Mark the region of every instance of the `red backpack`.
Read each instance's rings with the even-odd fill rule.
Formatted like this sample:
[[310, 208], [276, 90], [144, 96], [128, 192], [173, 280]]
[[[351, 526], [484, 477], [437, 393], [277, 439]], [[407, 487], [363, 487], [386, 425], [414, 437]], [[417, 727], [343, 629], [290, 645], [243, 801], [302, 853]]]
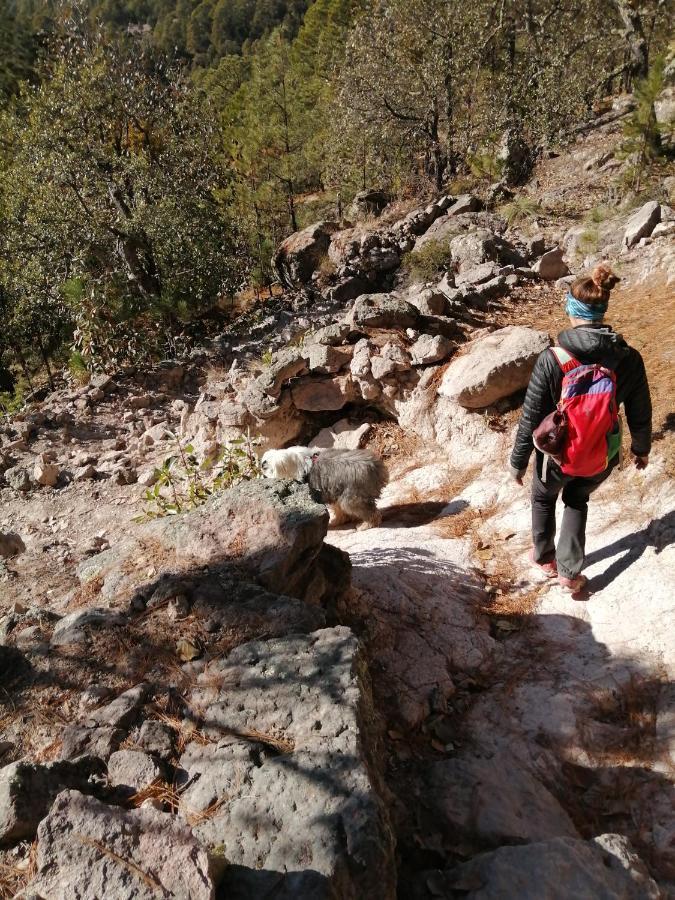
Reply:
[[555, 459], [564, 474], [581, 477], [590, 477], [603, 472], [620, 448], [621, 434], [616, 395], [616, 377], [613, 371], [597, 364], [582, 364], [561, 347], [552, 347], [552, 351], [563, 373], [561, 397], [556, 410], [544, 419], [533, 432], [534, 447]]

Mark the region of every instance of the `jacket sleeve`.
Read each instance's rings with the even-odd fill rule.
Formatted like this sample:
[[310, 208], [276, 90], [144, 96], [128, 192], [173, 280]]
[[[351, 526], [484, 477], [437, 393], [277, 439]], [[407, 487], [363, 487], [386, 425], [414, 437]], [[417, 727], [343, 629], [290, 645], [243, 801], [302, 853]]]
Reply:
[[526, 469], [534, 447], [532, 437], [533, 431], [549, 413], [555, 409], [559, 396], [562, 379], [562, 373], [552, 353], [545, 349], [538, 358], [530, 379], [510, 461], [511, 466], [520, 472]]
[[631, 435], [631, 449], [634, 454], [640, 456], [649, 454], [651, 448], [652, 426], [652, 409], [650, 393], [644, 362], [639, 352], [633, 349], [631, 363], [631, 375], [623, 401], [628, 425]]

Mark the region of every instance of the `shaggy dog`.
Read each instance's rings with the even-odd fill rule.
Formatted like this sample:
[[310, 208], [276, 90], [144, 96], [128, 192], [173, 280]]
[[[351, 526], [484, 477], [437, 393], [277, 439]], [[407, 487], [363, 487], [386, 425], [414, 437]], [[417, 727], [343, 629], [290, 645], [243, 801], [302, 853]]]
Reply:
[[360, 529], [374, 527], [380, 524], [381, 516], [376, 506], [376, 501], [388, 480], [388, 473], [382, 461], [369, 450], [315, 450], [304, 447], [292, 447], [287, 449], [267, 451], [263, 456], [261, 464], [263, 475], [269, 478], [285, 478], [301, 481], [306, 479], [310, 487], [329, 508], [332, 525], [338, 525], [351, 518], [361, 520]]

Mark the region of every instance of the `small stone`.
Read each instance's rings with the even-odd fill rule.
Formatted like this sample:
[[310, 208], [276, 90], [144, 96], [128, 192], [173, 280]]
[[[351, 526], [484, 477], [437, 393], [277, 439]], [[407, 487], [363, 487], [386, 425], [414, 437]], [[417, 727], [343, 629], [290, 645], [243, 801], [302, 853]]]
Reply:
[[94, 725], [103, 725], [118, 728], [123, 728], [130, 725], [141, 709], [146, 697], [148, 686], [142, 683], [124, 692], [109, 704], [92, 712], [88, 718], [88, 722]]
[[14, 466], [5, 470], [4, 475], [7, 484], [15, 490], [22, 492], [27, 492], [31, 486], [31, 480], [28, 472], [23, 466]]
[[97, 471], [94, 465], [90, 464], [87, 464], [75, 470], [74, 480], [78, 482], [96, 479]]
[[160, 777], [162, 773], [160, 766], [147, 753], [137, 750], [120, 750], [113, 753], [108, 760], [108, 774], [112, 785], [124, 788], [132, 792], [137, 792], [147, 787]]
[[148, 753], [150, 753], [162, 759], [168, 759], [173, 755], [174, 749], [174, 731], [162, 722], [149, 719], [143, 722], [136, 739], [136, 744]]

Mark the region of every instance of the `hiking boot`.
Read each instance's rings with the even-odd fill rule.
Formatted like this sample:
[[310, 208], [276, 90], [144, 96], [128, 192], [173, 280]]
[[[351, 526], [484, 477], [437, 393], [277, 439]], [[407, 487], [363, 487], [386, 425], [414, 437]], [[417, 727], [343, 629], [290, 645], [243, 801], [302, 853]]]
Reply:
[[547, 577], [551, 578], [556, 577], [558, 573], [556, 560], [541, 563], [536, 561], [534, 557], [534, 549], [532, 548], [529, 552], [528, 556], [530, 563], [542, 571]]
[[569, 578], [558, 574], [558, 583], [564, 588], [570, 592], [573, 596], [582, 592], [585, 588], [588, 582], [587, 576], [582, 575], [578, 575], [573, 578]]

